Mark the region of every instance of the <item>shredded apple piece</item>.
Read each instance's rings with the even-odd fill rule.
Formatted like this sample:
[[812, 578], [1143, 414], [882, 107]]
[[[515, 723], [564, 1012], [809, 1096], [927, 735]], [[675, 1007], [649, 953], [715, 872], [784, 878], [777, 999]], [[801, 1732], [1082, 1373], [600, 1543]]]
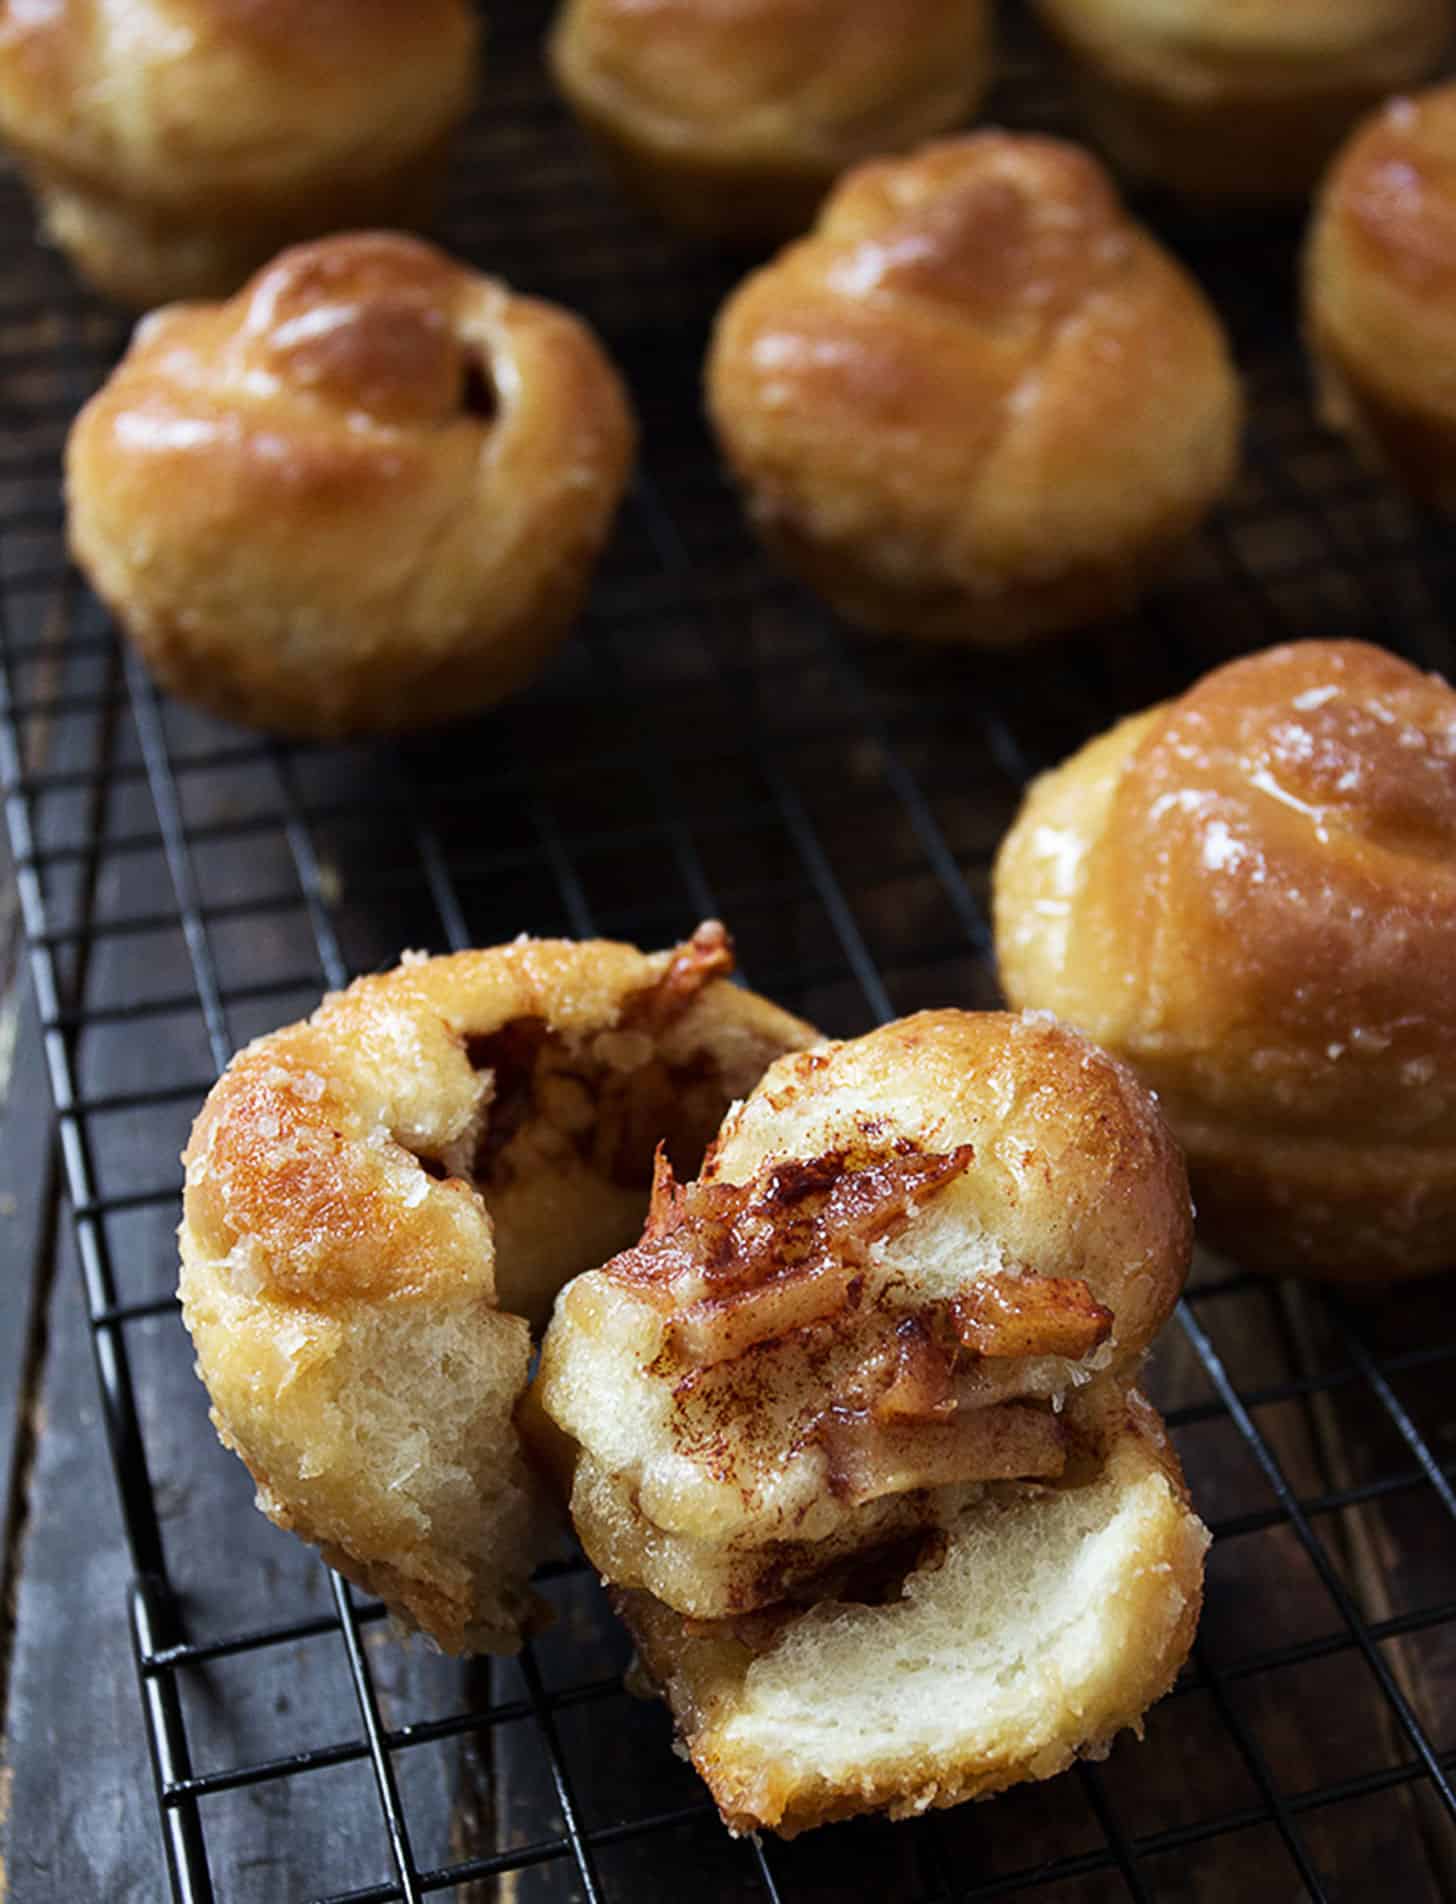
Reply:
[[888, 1384], [872, 1404], [871, 1412], [878, 1421], [939, 1420], [955, 1414], [957, 1405], [954, 1386], [955, 1356], [937, 1336], [933, 1319], [921, 1314], [901, 1320], [895, 1331], [893, 1371]]
[[721, 922], [712, 919], [699, 925], [690, 939], [679, 950], [662, 976], [625, 1003], [621, 1016], [620, 1029], [659, 1033], [680, 1016], [710, 981], [731, 975], [736, 964], [732, 939]]
[[553, 1029], [543, 1016], [526, 1014], [465, 1040], [466, 1057], [475, 1070], [490, 1075], [474, 1155], [420, 1159], [431, 1176], [463, 1175], [478, 1188], [503, 1190], [525, 1175], [571, 1155], [613, 1185], [637, 1190], [650, 1184], [656, 1146], [664, 1131], [670, 1155], [696, 1166], [720, 1121], [726, 1096], [721, 1070], [709, 1050], [674, 1047], [670, 1060], [661, 1045], [708, 985], [734, 971], [732, 940], [719, 921], [707, 921], [676, 952], [658, 978], [626, 998], [616, 1024], [588, 1038]]
[[817, 1437], [826, 1452], [829, 1486], [836, 1497], [856, 1506], [890, 1494], [971, 1481], [1052, 1477], [1061, 1473], [1066, 1461], [1066, 1435], [1059, 1418], [1033, 1406], [1014, 1402], [957, 1416], [953, 1421], [892, 1424], [874, 1420], [870, 1412], [832, 1409], [821, 1418]]
[[973, 1481], [1056, 1476], [1066, 1465], [1066, 1439], [1061, 1423], [1047, 1406], [975, 1380], [976, 1366], [1049, 1356], [1079, 1361], [1108, 1337], [1114, 1319], [1083, 1282], [1009, 1270], [981, 1275], [959, 1296], [907, 1306], [904, 1282], [873, 1277], [872, 1246], [903, 1231], [917, 1207], [966, 1170], [975, 1155], [969, 1143], [943, 1154], [922, 1153], [906, 1140], [887, 1155], [852, 1164], [842, 1151], [771, 1165], [748, 1183], [677, 1182], [665, 1153], [658, 1151], [649, 1216], [641, 1242], [605, 1267], [664, 1312], [665, 1329], [656, 1372], [672, 1380], [679, 1406], [700, 1406], [715, 1449], [722, 1438], [723, 1408], [749, 1409], [768, 1377], [753, 1368], [752, 1354], [794, 1337], [807, 1345], [822, 1333], [855, 1344], [852, 1365], [839, 1376], [832, 1400], [799, 1417], [791, 1439], [823, 1447], [833, 1494], [853, 1507], [886, 1495]]
[[[775, 1165], [747, 1184], [677, 1182], [665, 1153], [657, 1153], [649, 1214], [642, 1242], [605, 1266], [608, 1273], [676, 1312], [668, 1325], [667, 1348], [673, 1355], [701, 1366], [737, 1357], [755, 1345], [857, 1307], [870, 1246], [903, 1230], [917, 1206], [969, 1166], [975, 1151], [967, 1144], [945, 1154], [920, 1153], [907, 1146], [888, 1158], [854, 1169], [840, 1152]], [[885, 1400], [889, 1414], [926, 1412], [912, 1398], [940, 1380], [937, 1369], [960, 1351], [988, 1359], [1049, 1355], [1079, 1360], [1107, 1339], [1114, 1319], [1082, 1280], [1027, 1273], [985, 1274], [949, 1303], [927, 1305], [902, 1324], [898, 1367]]]
[[777, 1278], [753, 1288], [698, 1300], [670, 1321], [665, 1340], [670, 1354], [703, 1367], [736, 1358], [756, 1344], [836, 1316], [852, 1303], [847, 1276], [841, 1266], [831, 1265], [790, 1278]]
[[918, 1202], [964, 1171], [975, 1153], [968, 1144], [944, 1155], [920, 1154], [907, 1144], [891, 1156], [860, 1168], [848, 1167], [843, 1152], [774, 1165], [746, 1185], [695, 1182], [679, 1186], [664, 1152], [658, 1150], [648, 1219], [641, 1242], [606, 1265], [606, 1272], [654, 1299], [679, 1305], [685, 1294], [718, 1304], [717, 1314], [731, 1311], [730, 1299], [746, 1293], [756, 1298], [765, 1285], [812, 1277], [841, 1277], [839, 1308], [849, 1303], [854, 1270], [864, 1267], [870, 1245], [903, 1230]]
[[1111, 1311], [1097, 1302], [1085, 1281], [1028, 1274], [998, 1274], [980, 1278], [951, 1304], [961, 1344], [976, 1354], [988, 1358], [1052, 1355], [1078, 1361], [1108, 1339], [1114, 1319]]

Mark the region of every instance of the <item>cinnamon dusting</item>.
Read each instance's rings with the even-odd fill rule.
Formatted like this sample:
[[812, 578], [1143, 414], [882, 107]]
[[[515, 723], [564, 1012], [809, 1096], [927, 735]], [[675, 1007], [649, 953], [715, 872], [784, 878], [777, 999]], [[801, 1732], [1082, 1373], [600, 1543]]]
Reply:
[[840, 1149], [811, 1160], [791, 1160], [771, 1166], [744, 1186], [719, 1182], [678, 1184], [668, 1157], [658, 1152], [646, 1229], [640, 1243], [605, 1266], [605, 1273], [636, 1286], [653, 1299], [679, 1302], [687, 1288], [722, 1315], [738, 1297], [754, 1298], [766, 1284], [821, 1277], [832, 1279], [841, 1308], [850, 1301], [851, 1272], [866, 1265], [871, 1245], [903, 1231], [919, 1202], [965, 1171], [975, 1154], [968, 1143], [945, 1155], [922, 1153], [905, 1143], [893, 1155], [855, 1169]]
[[[910, 1301], [901, 1276], [878, 1274], [874, 1247], [904, 1231], [918, 1208], [971, 1166], [973, 1146], [931, 1154], [904, 1141], [868, 1161], [841, 1151], [769, 1165], [748, 1183], [678, 1182], [666, 1154], [658, 1151], [649, 1216], [642, 1240], [603, 1270], [666, 1313], [662, 1344], [651, 1372], [672, 1383], [680, 1447], [724, 1481], [743, 1486], [740, 1462], [777, 1458], [812, 1444], [823, 1448], [831, 1491], [850, 1506], [913, 1490], [978, 1480], [1056, 1476], [1067, 1460], [1062, 1425], [1046, 1406], [1000, 1392], [992, 1403], [971, 1378], [980, 1362], [1056, 1357], [1079, 1361], [1108, 1338], [1114, 1318], [1082, 1281], [1007, 1270], [980, 1276], [955, 1298]], [[795, 1361], [784, 1365], [773, 1351], [792, 1344]]]

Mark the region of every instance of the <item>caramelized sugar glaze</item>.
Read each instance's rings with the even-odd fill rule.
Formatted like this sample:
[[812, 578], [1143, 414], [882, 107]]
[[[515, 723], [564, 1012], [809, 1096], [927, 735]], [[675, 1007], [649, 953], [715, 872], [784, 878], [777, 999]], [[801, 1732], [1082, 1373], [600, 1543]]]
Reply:
[[1014, 1002], [1054, 1008], [1132, 1064], [1154, 1086], [1189, 1154], [1206, 1234], [1256, 1263], [1347, 1277], [1417, 1275], [1451, 1265], [1456, 1203], [1456, 696], [1445, 682], [1364, 643], [1308, 642], [1272, 649], [1216, 670], [1178, 700], [1126, 721], [1034, 786], [997, 863], [996, 928], [1003, 983]]

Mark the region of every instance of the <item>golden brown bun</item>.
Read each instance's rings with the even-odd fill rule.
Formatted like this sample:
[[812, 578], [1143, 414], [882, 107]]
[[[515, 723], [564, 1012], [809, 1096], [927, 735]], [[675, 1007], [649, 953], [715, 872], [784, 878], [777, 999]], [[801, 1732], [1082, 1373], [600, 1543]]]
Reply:
[[170, 307], [142, 322], [122, 363], [77, 418], [66, 450], [69, 535], [76, 559], [169, 691], [238, 722], [304, 736], [396, 731], [457, 717], [492, 704], [530, 678], [574, 620], [629, 471], [635, 431], [622, 383], [584, 323], [478, 275], [419, 241], [387, 233], [338, 237], [288, 251], [226, 304]]
[[1043, 138], [989, 132], [929, 146], [906, 159], [859, 167], [835, 189], [814, 232], [745, 282], [720, 314], [708, 366], [709, 410], [758, 530], [774, 550], [849, 619], [871, 628], [934, 639], [1005, 645], [1088, 623], [1123, 606], [1195, 525], [1234, 472], [1242, 401], [1218, 321], [1189, 276], [1124, 212], [1098, 163], [1074, 147]]
[[1207, 1532], [1189, 1506], [1178, 1463], [1155, 1412], [1136, 1393], [1110, 1400], [1102, 1451], [1073, 1485], [1053, 1489], [1003, 1485], [972, 1506], [916, 1560], [806, 1609], [786, 1606], [740, 1622], [689, 1622], [641, 1592], [616, 1592], [612, 1599], [636, 1639], [643, 1665], [671, 1707], [679, 1736], [732, 1832], [770, 1828], [786, 1837], [830, 1821], [877, 1810], [901, 1818], [1052, 1776], [1080, 1757], [1102, 1757], [1125, 1726], [1140, 1732], [1144, 1711], [1169, 1689], [1191, 1645], [1200, 1611]]
[[1320, 380], [1323, 418], [1333, 427], [1348, 430], [1425, 502], [1456, 511], [1456, 83], [1392, 102], [1364, 126], [1341, 155], [1322, 191], [1305, 259], [1305, 327]]
[[415, 225], [428, 217], [454, 128], [467, 111], [475, 86], [478, 33], [474, 8], [461, 0], [177, 0], [55, 0], [55, 4], [0, 7], [0, 131], [32, 176], [47, 233], [102, 292], [139, 309], [178, 298], [224, 296], [283, 245], [352, 225]]
[[1033, 786], [995, 866], [995, 923], [1002, 982], [1012, 1002], [1051, 1008], [1131, 1063], [1154, 1089], [1189, 1158], [1201, 1233], [1254, 1266], [1360, 1281], [1419, 1275], [1456, 1265], [1456, 694], [1442, 681], [1364, 643], [1311, 641], [1270, 650], [1215, 670], [1177, 700], [1121, 723]]
[[235, 1058], [200, 1112], [187, 1149], [180, 1292], [219, 1434], [249, 1465], [262, 1509], [451, 1650], [511, 1650], [531, 1616], [530, 1569], [554, 1534], [554, 1521], [522, 1456], [512, 1415], [527, 1382], [531, 1321], [542, 1321], [561, 1282], [625, 1244], [644, 1218], [653, 1149], [661, 1138], [692, 1169], [729, 1101], [751, 1087], [772, 1057], [813, 1040], [812, 1029], [724, 979], [733, 959], [722, 928], [710, 923], [685, 945], [652, 956], [612, 942], [531, 941], [404, 964], [327, 998], [311, 1018], [257, 1041]]
[[991, 19], [983, 0], [749, 0], [566, 0], [550, 41], [551, 61], [558, 83], [575, 112], [598, 139], [628, 185], [670, 223], [695, 235], [748, 242], [781, 239], [804, 229], [828, 186], [851, 163], [944, 132], [971, 116], [989, 81]]
[[1306, 197], [1349, 126], [1385, 96], [1433, 74], [1452, 35], [1451, 0], [1037, 0], [1037, 9], [1079, 65], [1090, 123], [1098, 141], [1129, 176], [1210, 205], [1293, 203]]
[[1181, 1290], [1193, 1236], [1184, 1166], [1151, 1099], [1128, 1071], [1050, 1018], [932, 1011], [774, 1063], [745, 1102], [729, 1111], [696, 1185], [675, 1189], [663, 1172], [642, 1243], [564, 1290], [545, 1341], [535, 1394], [546, 1413], [580, 1445], [570, 1506], [581, 1542], [600, 1573], [701, 1619], [741, 1613], [802, 1591], [847, 1555], [951, 1521], [987, 1481], [1061, 1475], [1070, 1459], [1066, 1406], [1078, 1393], [1126, 1388]]

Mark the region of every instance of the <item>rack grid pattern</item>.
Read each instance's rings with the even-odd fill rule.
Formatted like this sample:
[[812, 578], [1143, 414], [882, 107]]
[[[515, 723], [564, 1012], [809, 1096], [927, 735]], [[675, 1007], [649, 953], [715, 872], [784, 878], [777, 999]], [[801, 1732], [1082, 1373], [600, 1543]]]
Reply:
[[[463, 256], [591, 315], [628, 371], [643, 413], [646, 456], [585, 628], [523, 701], [457, 733], [395, 748], [304, 749], [239, 734], [162, 700], [65, 561], [57, 470], [65, 426], [124, 338], [47, 254], [27, 251], [0, 296], [0, 771], [113, 1462], [135, 1566], [131, 1621], [169, 1871], [177, 1899], [278, 1898], [242, 1855], [251, 1830], [288, 1845], [297, 1896], [354, 1904], [425, 1898], [656, 1898], [693, 1886], [706, 1900], [1219, 1898], [1456, 1895], [1456, 1492], [1446, 1410], [1456, 1333], [1431, 1291], [1381, 1305], [1279, 1285], [1203, 1260], [1152, 1378], [1216, 1541], [1203, 1635], [1177, 1690], [1152, 1717], [1153, 1740], [1036, 1790], [910, 1824], [842, 1826], [791, 1845], [729, 1841], [692, 1776], [670, 1758], [664, 1717], [623, 1699], [621, 1642], [579, 1561], [546, 1570], [562, 1620], [515, 1665], [462, 1669], [404, 1652], [373, 1604], [252, 1515], [236, 1465], [212, 1443], [172, 1293], [177, 1150], [200, 1097], [236, 1045], [411, 944], [442, 950], [538, 930], [664, 942], [714, 913], [734, 927], [750, 982], [841, 1035], [927, 1003], [994, 1003], [986, 898], [990, 858], [1028, 777], [1105, 724], [1241, 650], [1300, 634], [1363, 634], [1449, 672], [1455, 548], [1316, 427], [1293, 332], [1292, 232], [1174, 233], [1230, 320], [1250, 387], [1252, 432], [1242, 485], [1177, 572], [1126, 627], [1028, 659], [928, 653], [849, 635], [757, 555], [716, 469], [695, 393], [702, 338], [731, 271], [675, 249], [614, 200], [551, 100], [536, 66], [541, 9], [522, 5], [494, 33], [489, 112], [472, 131], [447, 229]], [[1038, 123], [1048, 104], [1037, 64], [1014, 71], [1004, 110]], [[0, 223], [18, 252], [30, 216], [19, 186], [2, 181]]]

